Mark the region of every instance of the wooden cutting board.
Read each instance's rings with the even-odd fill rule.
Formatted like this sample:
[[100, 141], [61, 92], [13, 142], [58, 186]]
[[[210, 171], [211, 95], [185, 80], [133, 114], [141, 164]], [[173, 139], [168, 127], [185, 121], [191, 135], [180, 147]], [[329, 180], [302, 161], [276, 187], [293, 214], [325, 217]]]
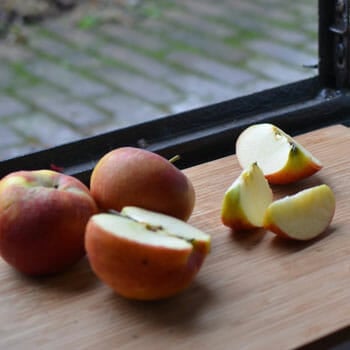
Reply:
[[150, 303], [128, 301], [114, 294], [111, 290], [96, 279], [85, 260], [63, 275], [42, 279], [29, 279], [17, 273], [4, 263], [0, 261], [0, 349], [116, 349], [120, 350], [133, 349], [288, 349], [298, 347], [350, 324], [350, 163], [349, 159], [350, 133], [346, 127], [334, 126], [303, 135], [296, 138], [324, 163], [324, 168], [316, 175], [295, 185], [274, 187], [276, 197], [294, 192], [303, 188], [322, 183], [330, 184], [336, 194], [337, 208], [333, 223], [322, 237], [312, 242], [301, 243], [282, 240], [263, 230], [242, 234], [234, 234], [220, 223], [220, 210], [223, 193], [241, 171], [234, 155], [184, 170], [193, 182], [197, 193], [197, 204], [190, 222], [213, 236], [212, 250], [196, 279], [188, 290], [178, 296], [168, 300]]

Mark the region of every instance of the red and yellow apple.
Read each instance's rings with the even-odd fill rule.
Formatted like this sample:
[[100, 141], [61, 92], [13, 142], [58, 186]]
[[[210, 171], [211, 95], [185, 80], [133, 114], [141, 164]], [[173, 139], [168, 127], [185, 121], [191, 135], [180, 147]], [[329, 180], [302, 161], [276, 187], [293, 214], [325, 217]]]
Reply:
[[29, 275], [46, 275], [61, 272], [79, 260], [85, 255], [84, 242], [85, 227], [90, 217], [98, 212], [97, 206], [87, 187], [76, 178], [50, 170], [37, 170], [33, 171], [20, 171], [11, 173], [0, 180], [0, 254], [5, 261], [19, 271]]
[[185, 222], [173, 217], [136, 207], [124, 207], [121, 213], [101, 213], [91, 217], [86, 228], [85, 244], [88, 257], [92, 269], [98, 277], [118, 294], [126, 298], [140, 300], [156, 300], [171, 297], [187, 288], [198, 272], [210, 249], [210, 236]]
[[269, 185], [257, 163], [252, 163], [247, 169], [243, 170], [240, 175], [225, 192], [221, 209], [221, 219], [224, 225], [236, 230], [242, 230], [251, 229], [263, 226], [263, 219], [267, 208], [271, 203], [273, 199], [272, 191]]
[[335, 197], [333, 192], [328, 185], [322, 184], [301, 191], [293, 195], [284, 197], [271, 203], [267, 209], [264, 218], [264, 227], [269, 230], [282, 237], [298, 240], [309, 240], [318, 236], [326, 230], [333, 218], [335, 211]]
[[131, 147], [122, 147], [111, 151], [102, 157], [97, 163], [92, 173], [90, 183], [90, 190], [98, 205], [101, 209], [106, 210], [113, 209], [120, 212], [124, 206], [136, 206], [175, 217], [186, 221], [190, 216], [193, 210], [195, 202], [195, 193], [194, 188], [191, 182], [184, 173], [174, 166], [170, 161], [155, 153], [142, 149]]
[[244, 169], [254, 162], [258, 163], [269, 183], [274, 184], [286, 184], [297, 181], [312, 175], [322, 168], [321, 162], [316, 158], [305, 148], [293, 138], [274, 125], [266, 123], [252, 125], [244, 130], [239, 136], [236, 142], [236, 153], [239, 164]]

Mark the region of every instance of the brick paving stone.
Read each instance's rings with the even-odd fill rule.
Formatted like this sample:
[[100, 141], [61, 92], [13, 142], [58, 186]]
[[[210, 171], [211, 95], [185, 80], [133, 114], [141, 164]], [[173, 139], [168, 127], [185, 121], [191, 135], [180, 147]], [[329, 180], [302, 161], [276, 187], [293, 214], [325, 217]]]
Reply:
[[264, 40], [275, 41], [277, 40], [277, 42], [281, 41], [287, 43], [289, 47], [294, 44], [299, 45], [310, 40], [309, 33], [305, 33], [305, 31], [301, 31], [296, 28], [293, 30], [289, 28], [285, 28], [280, 26], [271, 26], [271, 23], [268, 21], [259, 21], [258, 23], [254, 21], [254, 25], [252, 27], [252, 33], [257, 32], [255, 33], [261, 37], [266, 39]]
[[[236, 11], [232, 10], [230, 6], [226, 6], [223, 2], [219, 5], [215, 2], [204, 2], [201, 0], [191, 0], [187, 2], [186, 0], [180, 0], [179, 3], [184, 7], [180, 10], [183, 12], [187, 12], [195, 16], [204, 18], [208, 22], [210, 22], [212, 27], [218, 28], [218, 26], [223, 28], [224, 35], [215, 40], [220, 42], [223, 38], [229, 37], [233, 35], [237, 32], [237, 27], [235, 24]], [[175, 21], [162, 21], [164, 26], [175, 27], [175, 30], [186, 29], [190, 32], [196, 32], [205, 36], [209, 36], [208, 41], [212, 42], [216, 32], [215, 30], [208, 30], [206, 25], [204, 30], [193, 30], [193, 28], [188, 26], [180, 25]], [[152, 21], [148, 21], [143, 24], [144, 27], [152, 27], [156, 22], [160, 22], [157, 18]], [[213, 12], [209, 12], [211, 8], [217, 8]], [[227, 30], [229, 27], [229, 33]]]
[[96, 81], [94, 81], [86, 77], [79, 73], [66, 68], [64, 66], [57, 64], [42, 59], [31, 63], [27, 65], [27, 69], [33, 74], [54, 84], [64, 88], [74, 95], [78, 97], [89, 97], [102, 95], [109, 92], [108, 86], [102, 84]]
[[9, 127], [2, 122], [2, 124], [0, 130], [0, 148], [3, 152], [5, 150], [3, 149], [14, 144], [19, 144], [23, 139]]
[[126, 126], [161, 117], [165, 115], [164, 111], [143, 101], [127, 95], [120, 93], [100, 98], [95, 101], [96, 104], [108, 110], [113, 113], [114, 119], [119, 127]]
[[249, 13], [250, 17], [262, 16], [263, 14], [268, 15], [268, 10], [270, 10], [272, 6], [269, 6], [268, 1], [265, 5], [265, 8], [261, 8], [263, 7], [256, 1], [237, 1], [233, 2], [229, 0], [224, 0], [224, 2], [227, 6], [227, 11], [233, 11], [240, 14]]
[[49, 106], [45, 106], [47, 110], [62, 118], [76, 126], [78, 129], [83, 131], [89, 127], [106, 121], [107, 115], [103, 112], [86, 104], [81, 103], [81, 102], [74, 99], [70, 99], [66, 99], [61, 101], [53, 101]]
[[[240, 89], [240, 96], [243, 96], [252, 94], [263, 91], [268, 89], [275, 88], [281, 85], [281, 83], [276, 81], [270, 80], [259, 79], [259, 80], [254, 81], [244, 85], [245, 86]], [[290, 80], [288, 83], [291, 82]]]
[[318, 4], [317, 0], [310, 0], [308, 1], [300, 1], [294, 6], [295, 12], [296, 14], [302, 18], [306, 18], [310, 23], [314, 21], [315, 24], [318, 12]]
[[34, 145], [28, 142], [24, 141], [23, 141], [19, 144], [15, 144], [4, 147], [0, 147], [0, 161], [2, 161], [13, 158], [21, 156], [32, 153], [33, 152], [41, 150], [43, 148], [39, 145]]
[[170, 9], [164, 12], [164, 17], [166, 21], [171, 21], [178, 26], [184, 26], [192, 30], [197, 31], [201, 33], [215, 37], [224, 38], [232, 35], [232, 30], [230, 27], [213, 22], [210, 22], [204, 18], [199, 17], [193, 14], [182, 11]]
[[0, 88], [6, 88], [10, 86], [14, 78], [14, 75], [11, 69], [10, 65], [5, 62], [2, 62], [0, 66]]
[[103, 39], [98, 35], [97, 35], [95, 30], [85, 30], [72, 26], [69, 22], [58, 19], [54, 20], [44, 22], [43, 26], [49, 33], [53, 33], [57, 36], [60, 37], [71, 44], [76, 46], [78, 50], [79, 49], [83, 48], [95, 50], [100, 46], [101, 42], [103, 43]]
[[227, 7], [227, 13], [231, 14], [233, 23], [236, 24], [242, 20], [247, 20], [249, 27], [253, 32], [254, 29], [259, 27], [260, 22], [265, 22], [270, 20], [269, 15], [269, 11], [271, 10], [271, 6], [268, 3], [263, 6], [256, 1], [244, 1], [234, 2], [227, 0], [225, 0], [225, 4]]
[[291, 48], [281, 44], [269, 41], [255, 40], [247, 43], [247, 47], [256, 52], [259, 52], [259, 54], [263, 54], [272, 59], [278, 59], [295, 67], [299, 67], [305, 64], [311, 64], [315, 62], [315, 57], [310, 54], [300, 51]]
[[216, 81], [193, 75], [187, 74], [178, 74], [172, 78], [170, 83], [176, 86], [187, 94], [190, 95], [199, 97], [203, 104], [208, 103], [208, 104], [221, 101], [235, 97], [239, 94], [239, 90], [235, 90], [231, 85], [220, 83]]
[[68, 46], [53, 39], [52, 38], [44, 37], [37, 33], [34, 34], [36, 35], [32, 35], [30, 40], [29, 42], [29, 46], [33, 48], [41, 51], [45, 54], [48, 55], [61, 57], [70, 54], [73, 49], [68, 47]]
[[309, 42], [303, 44], [302, 47], [303, 50], [308, 53], [313, 54], [314, 58], [314, 61], [312, 61], [316, 64], [318, 60], [318, 53], [317, 55], [318, 49], [318, 44], [317, 42], [313, 42], [309, 41]]
[[288, 83], [294, 81], [305, 79], [306, 77], [310, 77], [314, 75], [312, 70], [308, 70], [305, 68], [299, 67], [299, 69], [293, 68], [289, 65], [285, 65], [275, 61], [269, 60], [254, 59], [247, 62], [247, 66], [259, 72], [263, 75], [269, 80], [278, 82], [282, 84]]
[[34, 57], [33, 53], [27, 49], [28, 48], [24, 45], [19, 45], [13, 44], [9, 42], [0, 40], [0, 62], [21, 62], [25, 60], [28, 60]]
[[249, 53], [243, 51], [236, 48], [232, 45], [229, 45], [224, 42], [220, 42], [214, 41], [208, 45], [208, 41], [206, 37], [183, 31], [179, 29], [171, 32], [170, 35], [172, 39], [176, 39], [186, 44], [190, 47], [195, 48], [212, 57], [220, 61], [224, 61], [234, 63], [241, 61], [246, 59]]
[[0, 95], [2, 89], [7, 91], [12, 90], [16, 90], [20, 86], [26, 86], [32, 84], [32, 78], [26, 75], [21, 73], [21, 62], [11, 62], [1, 61], [0, 66]]
[[318, 32], [318, 24], [313, 21], [309, 21], [307, 22], [302, 22], [300, 25], [300, 29], [304, 32], [308, 34], [310, 38], [310, 42], [315, 43], [317, 43], [317, 37], [316, 33]]
[[178, 93], [170, 88], [166, 85], [160, 82], [155, 81], [154, 79], [145, 77], [138, 74], [115, 68], [109, 67], [107, 68], [103, 68], [95, 71], [99, 76], [115, 86], [121, 88], [129, 93], [155, 104], [162, 104], [167, 105], [179, 101], [180, 97]]
[[147, 29], [152, 30], [152, 35], [157, 32], [161, 32], [163, 36], [165, 41], [172, 40], [176, 41], [182, 44], [187, 46], [192, 49], [197, 49], [208, 55], [218, 58], [218, 60], [223, 60], [234, 63], [245, 59], [249, 53], [242, 50], [238, 50], [233, 46], [221, 41], [210, 41], [210, 44], [208, 44], [208, 38], [198, 33], [187, 31], [181, 28], [176, 28], [170, 25], [159, 22], [147, 23]]
[[93, 68], [100, 65], [100, 61], [93, 56], [80, 51], [75, 48], [70, 46], [51, 37], [44, 37], [40, 34], [36, 34], [30, 41], [30, 47], [40, 51], [45, 55], [49, 55], [55, 59], [59, 59], [63, 62], [67, 64], [74, 65], [80, 68]]
[[62, 90], [45, 82], [37, 83], [29, 87], [18, 87], [15, 94], [35, 104], [42, 105], [49, 104], [52, 100], [64, 98], [65, 94]]
[[172, 76], [176, 72], [171, 67], [152, 58], [129, 48], [124, 47], [120, 45], [110, 43], [105, 46], [100, 48], [100, 53], [111, 59], [118, 60], [124, 64], [129, 66], [154, 78], [163, 78], [167, 76]]
[[[245, 1], [235, 2], [225, 1], [231, 8], [231, 10], [236, 12], [240, 16], [244, 16], [251, 19], [267, 21], [277, 20], [277, 21], [285, 24], [294, 22], [294, 16], [293, 12], [289, 10], [288, 3], [287, 3], [282, 6], [280, 4], [277, 6], [274, 4], [263, 2], [260, 3], [255, 1], [255, 2], [250, 1], [250, 2]], [[238, 16], [235, 16], [236, 19]], [[255, 25], [255, 23], [252, 24]]]
[[0, 96], [0, 118], [7, 117], [8, 117], [15, 114], [23, 114], [27, 112], [30, 108], [30, 107], [12, 97], [4, 95]]
[[199, 0], [178, 0], [177, 3], [181, 3], [184, 7], [185, 6], [193, 12], [194, 12], [198, 15], [203, 15], [209, 17], [222, 17], [226, 18], [228, 14], [227, 7], [225, 6], [220, 6], [215, 2], [211, 2]]
[[143, 33], [142, 28], [134, 28], [108, 23], [103, 25], [100, 29], [103, 34], [107, 35], [113, 40], [117, 39], [129, 45], [135, 46], [142, 49], [155, 52], [164, 50], [169, 48], [169, 43], [165, 41], [161, 40], [161, 37], [156, 35], [150, 35], [150, 33], [144, 32]]
[[275, 39], [291, 44], [299, 45], [303, 43], [305, 43], [310, 40], [309, 36], [296, 30], [295, 31], [283, 29], [281, 28], [275, 28], [268, 30], [266, 27], [266, 32], [267, 36], [271, 39]]
[[281, 23], [288, 24], [292, 25], [296, 20], [296, 15], [291, 12], [288, 8], [282, 8], [281, 6], [275, 7], [277, 6], [273, 6], [273, 8], [266, 11], [268, 16], [269, 21], [277, 21]]
[[89, 127], [106, 121], [107, 115], [101, 111], [88, 105], [74, 99], [67, 97], [65, 99], [59, 100], [53, 100], [45, 106], [45, 109], [50, 112], [69, 122], [84, 132], [84, 129]]
[[17, 93], [21, 96], [31, 100], [35, 104], [42, 110], [53, 114], [62, 120], [74, 126], [83, 132], [90, 127], [104, 122], [108, 119], [109, 115], [101, 110], [93, 107], [89, 102], [84, 102], [59, 90], [52, 87], [47, 87], [44, 83], [31, 88], [21, 89]]
[[190, 110], [198, 108], [206, 104], [206, 105], [212, 103], [208, 101], [205, 101], [204, 99], [197, 96], [190, 95], [180, 102], [171, 106], [171, 110], [170, 111], [172, 114]]
[[63, 57], [62, 56], [63, 63], [64, 62], [70, 65], [85, 69], [86, 70], [95, 69], [103, 64], [100, 60], [91, 55], [88, 55], [83, 52], [75, 50], [71, 50], [73, 51]]
[[26, 118], [14, 117], [9, 121], [9, 125], [10, 125], [15, 129], [23, 133], [28, 137], [36, 139], [40, 142], [41, 146], [45, 148], [50, 147], [80, 139], [84, 135], [76, 131], [66, 125], [58, 120], [56, 120], [49, 115], [38, 112], [26, 115]]
[[255, 76], [249, 72], [243, 70], [235, 67], [218, 62], [215, 60], [206, 58], [202, 56], [182, 51], [176, 51], [169, 54], [167, 58], [171, 61], [181, 65], [186, 68], [205, 74], [215, 79], [221, 80], [227, 83], [229, 83], [235, 86], [239, 84], [243, 84], [255, 79]]

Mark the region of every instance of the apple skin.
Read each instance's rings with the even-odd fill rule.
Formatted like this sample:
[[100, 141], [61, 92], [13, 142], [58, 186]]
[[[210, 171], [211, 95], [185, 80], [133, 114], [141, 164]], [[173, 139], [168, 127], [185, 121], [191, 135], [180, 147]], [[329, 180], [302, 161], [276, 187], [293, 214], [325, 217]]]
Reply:
[[[274, 125], [269, 123], [262, 123], [260, 124], [254, 124], [245, 129], [239, 136], [236, 141], [236, 153], [238, 161], [242, 168], [245, 168], [253, 162], [257, 162], [263, 171], [264, 175], [270, 184], [280, 184], [280, 185], [292, 183], [308, 177], [319, 171], [322, 167], [321, 162], [317, 159], [304, 147], [293, 138], [282, 130]], [[271, 168], [274, 163], [275, 166]]]
[[97, 213], [98, 208], [87, 187], [76, 178], [50, 170], [14, 171], [0, 180], [0, 254], [5, 261], [19, 271], [27, 275], [36, 276], [53, 274], [63, 271], [78, 261], [85, 255], [84, 238], [86, 224], [91, 216]]
[[188, 287], [201, 267], [210, 249], [210, 242], [193, 242], [182, 249], [176, 249], [164, 246], [153, 246], [138, 242], [127, 238], [114, 235], [96, 223], [95, 218], [99, 215], [115, 215], [113, 214], [98, 214], [91, 217], [86, 228], [85, 243], [87, 253], [91, 268], [98, 277], [118, 294], [128, 299], [148, 301], [169, 298], [181, 292]]
[[132, 147], [122, 147], [111, 151], [102, 157], [98, 162], [92, 172], [90, 183], [90, 190], [99, 207], [103, 210], [113, 209], [120, 212], [124, 206], [135, 206], [158, 212], [178, 218], [182, 220], [187, 221], [192, 213], [195, 203], [195, 191], [193, 185], [183, 172], [178, 169], [169, 161], [161, 156], [149, 151]]
[[262, 171], [256, 163], [254, 163], [242, 171], [240, 175], [232, 184], [225, 193], [222, 203], [221, 212], [221, 220], [224, 225], [236, 231], [242, 231], [262, 227], [264, 214], [266, 209], [273, 199], [273, 193]]
[[299, 181], [312, 175], [319, 171], [322, 167], [322, 165], [313, 161], [303, 153], [301, 149], [297, 145], [293, 147], [292, 146], [289, 156], [288, 160], [285, 166], [279, 171], [275, 173], [270, 174], [266, 174], [266, 178], [270, 184], [288, 184]]
[[[240, 191], [238, 187], [236, 189], [232, 190], [230, 196], [225, 196], [222, 206], [221, 215], [221, 220], [224, 225], [236, 231], [241, 231], [250, 230], [259, 227], [251, 223], [244, 212], [240, 203]], [[232, 208], [236, 208], [233, 211]]]

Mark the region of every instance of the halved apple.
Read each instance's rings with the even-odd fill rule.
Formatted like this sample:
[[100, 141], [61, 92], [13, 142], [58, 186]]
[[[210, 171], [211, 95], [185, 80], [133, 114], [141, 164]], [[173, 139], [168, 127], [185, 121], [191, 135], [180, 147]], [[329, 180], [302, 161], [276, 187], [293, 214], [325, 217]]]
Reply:
[[268, 181], [272, 184], [285, 184], [297, 181], [312, 175], [322, 168], [321, 162], [316, 158], [305, 148], [290, 136], [274, 125], [267, 123], [262, 123], [253, 125], [244, 130], [239, 136], [236, 142], [236, 155], [239, 163], [243, 169], [256, 161], [259, 165]]
[[221, 217], [223, 224], [235, 230], [239, 230], [250, 229], [263, 226], [263, 220], [265, 212], [267, 208], [273, 200], [273, 196], [272, 191], [269, 185], [257, 163], [252, 163], [247, 169], [243, 170], [239, 177], [232, 184], [225, 193], [222, 204]]
[[170, 297], [185, 289], [191, 282], [199, 270], [210, 249], [211, 237], [189, 224], [170, 216], [135, 207], [124, 207], [123, 213], [102, 213], [94, 215], [89, 221], [86, 231], [85, 242], [87, 253], [92, 269], [98, 277], [118, 293], [127, 298], [141, 300], [155, 300]]
[[264, 227], [280, 236], [298, 240], [309, 240], [314, 238], [324, 232], [331, 222], [335, 212], [335, 196], [331, 189], [328, 185], [323, 184], [303, 190], [291, 196], [287, 196], [273, 202], [267, 209], [264, 219]]

